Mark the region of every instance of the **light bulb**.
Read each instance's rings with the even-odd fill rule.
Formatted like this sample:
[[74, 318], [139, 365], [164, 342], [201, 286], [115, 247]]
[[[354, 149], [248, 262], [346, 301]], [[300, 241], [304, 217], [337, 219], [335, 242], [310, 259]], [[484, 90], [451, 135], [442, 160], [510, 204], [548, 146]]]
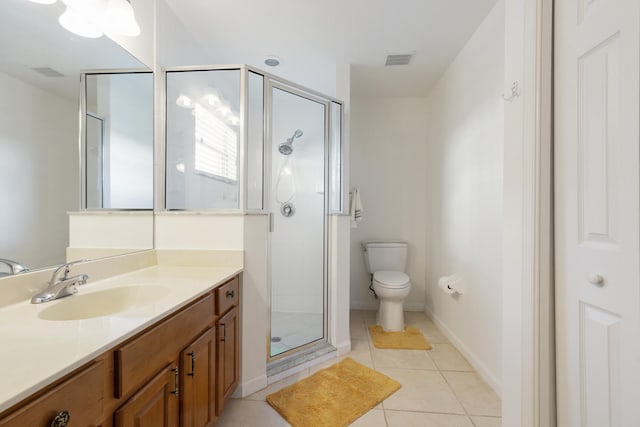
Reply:
[[229, 116], [232, 112], [228, 102], [226, 101], [222, 101], [218, 108], [217, 107], [216, 111], [221, 117], [225, 118]]
[[83, 37], [92, 38], [97, 38], [102, 37], [103, 33], [99, 26], [96, 25], [69, 6], [67, 6], [63, 14], [59, 18], [59, 22], [62, 27], [73, 33]]
[[240, 124], [240, 120], [238, 116], [234, 114], [228, 119], [228, 123], [233, 126], [237, 126]]
[[220, 102], [219, 98], [214, 94], [205, 94], [203, 98], [204, 102], [208, 105], [212, 107], [214, 107], [221, 103]]
[[190, 98], [183, 94], [180, 94], [176, 100], [176, 104], [181, 107], [186, 108], [190, 108], [193, 106], [192, 102]]
[[108, 0], [106, 12], [105, 29], [108, 32], [114, 32], [126, 36], [138, 36], [141, 31], [139, 26], [135, 18], [133, 8], [128, 0]]

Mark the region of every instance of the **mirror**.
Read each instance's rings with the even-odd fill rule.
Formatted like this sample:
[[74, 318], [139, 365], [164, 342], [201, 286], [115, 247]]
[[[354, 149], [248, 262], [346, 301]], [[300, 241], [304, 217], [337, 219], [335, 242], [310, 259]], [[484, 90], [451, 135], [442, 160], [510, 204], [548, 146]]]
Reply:
[[200, 71], [168, 71], [166, 77], [166, 209], [174, 210], [239, 209], [239, 160], [241, 95], [240, 90], [240, 69], [215, 69]]
[[153, 74], [149, 72], [119, 72], [117, 73], [89, 73], [85, 75], [84, 132], [83, 156], [84, 198], [83, 206], [89, 209], [153, 209]]
[[[57, 22], [64, 8], [64, 4], [42, 5], [23, 0], [1, 0], [0, 6], [0, 134], [0, 258], [13, 261], [32, 270], [66, 262], [70, 237], [68, 212], [78, 211], [80, 207], [79, 103], [81, 70], [136, 69], [147, 69], [143, 64], [110, 39], [103, 37], [96, 39], [86, 39], [67, 32]], [[131, 239], [121, 244], [112, 237], [107, 251], [95, 252], [103, 254], [118, 253], [117, 247], [138, 250], [152, 247], [153, 219], [145, 222], [145, 229], [140, 229], [140, 223], [127, 229], [128, 233], [142, 233], [145, 237], [132, 244]], [[96, 228], [85, 214], [81, 222], [89, 229]], [[75, 233], [86, 239], [87, 233]], [[94, 244], [88, 240], [86, 247]]]

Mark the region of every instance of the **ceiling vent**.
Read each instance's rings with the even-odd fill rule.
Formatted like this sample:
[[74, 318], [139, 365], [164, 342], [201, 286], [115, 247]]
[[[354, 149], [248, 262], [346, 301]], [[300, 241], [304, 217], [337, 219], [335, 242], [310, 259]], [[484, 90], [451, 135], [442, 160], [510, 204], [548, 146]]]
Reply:
[[407, 53], [403, 54], [391, 54], [387, 56], [385, 65], [387, 66], [400, 65], [405, 65], [409, 64], [414, 54], [415, 53]]
[[64, 75], [57, 71], [49, 67], [35, 67], [30, 69], [41, 74], [47, 77], [65, 77]]

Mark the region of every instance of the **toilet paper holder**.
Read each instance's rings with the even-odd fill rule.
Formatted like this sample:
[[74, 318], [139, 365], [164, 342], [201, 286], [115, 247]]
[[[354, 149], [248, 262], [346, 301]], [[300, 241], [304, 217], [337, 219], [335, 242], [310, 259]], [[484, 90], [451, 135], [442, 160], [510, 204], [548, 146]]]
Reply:
[[449, 276], [444, 276], [439, 278], [438, 283], [438, 287], [446, 293], [450, 295], [455, 294], [463, 294], [462, 283], [461, 278], [456, 275]]

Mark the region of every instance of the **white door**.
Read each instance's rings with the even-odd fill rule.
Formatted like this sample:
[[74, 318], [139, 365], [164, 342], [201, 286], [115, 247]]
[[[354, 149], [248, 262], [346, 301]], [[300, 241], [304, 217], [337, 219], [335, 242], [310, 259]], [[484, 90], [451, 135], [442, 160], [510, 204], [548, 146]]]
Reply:
[[639, 19], [639, 0], [556, 0], [555, 5], [555, 153], [556, 310], [558, 427], [586, 426], [595, 427], [620, 426], [640, 427], [640, 374], [639, 179]]

